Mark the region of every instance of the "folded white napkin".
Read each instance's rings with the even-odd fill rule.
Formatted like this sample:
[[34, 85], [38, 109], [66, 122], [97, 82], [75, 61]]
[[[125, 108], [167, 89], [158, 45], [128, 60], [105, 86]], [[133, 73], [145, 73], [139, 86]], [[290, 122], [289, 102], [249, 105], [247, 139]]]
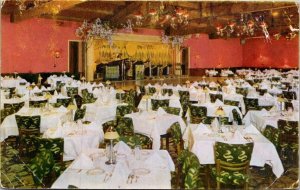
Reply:
[[251, 124], [250, 125], [246, 127], [243, 131], [244, 134], [259, 134], [260, 133], [257, 129], [256, 127]]
[[269, 98], [273, 98], [273, 96], [268, 93], [266, 93], [265, 92], [264, 97]]
[[247, 143], [247, 140], [245, 139], [244, 138], [240, 131], [238, 130], [236, 130], [233, 136], [232, 141], [243, 143]]
[[57, 107], [57, 111], [60, 112], [67, 112], [68, 111], [66, 107], [65, 109], [65, 107], [61, 105], [58, 109]]
[[126, 183], [128, 179], [129, 173], [130, 175], [131, 170], [129, 169], [127, 164], [125, 164], [121, 161], [122, 162], [117, 162], [112, 174], [111, 178], [108, 179], [110, 180], [106, 183], [113, 184], [126, 184]]
[[209, 85], [209, 87], [216, 87], [216, 83], [214, 82], [210, 82]]
[[71, 168], [76, 169], [93, 169], [94, 167], [93, 162], [90, 157], [86, 155], [83, 153], [82, 152], [79, 156], [74, 162], [71, 167]]
[[151, 168], [156, 167], [168, 167], [168, 163], [156, 152], [155, 152], [147, 158], [144, 163]]
[[45, 90], [47, 89], [43, 86], [42, 85], [41, 90]]
[[58, 96], [58, 93], [55, 89], [54, 94], [56, 96]]
[[215, 101], [215, 105], [218, 106], [223, 106], [225, 104], [223, 102], [218, 99]]
[[127, 144], [122, 141], [120, 141], [114, 146], [114, 150], [117, 151], [118, 154], [123, 154], [127, 155], [131, 154], [132, 150], [131, 149]]
[[216, 117], [211, 124], [212, 128], [214, 131], [218, 131], [219, 127], [219, 123]]
[[195, 131], [192, 133], [197, 134], [211, 134], [212, 133], [211, 129], [208, 128], [205, 124], [201, 123], [197, 126], [197, 127]]
[[163, 108], [159, 107], [157, 111], [157, 115], [160, 116], [166, 114], [166, 112]]

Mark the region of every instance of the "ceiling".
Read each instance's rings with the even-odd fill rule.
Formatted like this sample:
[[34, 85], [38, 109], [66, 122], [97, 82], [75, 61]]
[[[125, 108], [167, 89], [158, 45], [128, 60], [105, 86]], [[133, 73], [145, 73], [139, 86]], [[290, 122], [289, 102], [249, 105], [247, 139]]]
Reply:
[[[199, 33], [206, 33], [213, 37], [218, 38], [216, 27], [219, 26], [223, 27], [232, 21], [236, 21], [240, 19], [242, 14], [246, 14], [254, 16], [263, 16], [264, 20], [267, 25], [270, 34], [282, 33], [286, 33], [290, 32], [289, 25], [294, 25], [292, 26], [299, 29], [299, 14], [297, 6], [294, 2], [276, 2], [272, 1], [266, 2], [251, 1], [253, 2], [223, 1], [135, 1], [98, 1], [76, 0], [53, 1], [51, 0], [43, 1], [40, 5], [35, 7], [32, 0], [13, 0], [6, 1], [2, 9], [2, 14], [9, 14], [12, 22], [17, 23], [30, 18], [37, 17], [59, 20], [77, 21], [81, 22], [85, 20], [91, 21], [100, 18], [101, 20], [108, 21], [115, 27], [121, 27], [129, 18], [134, 22], [136, 14], [141, 13], [145, 16], [152, 10], [158, 10], [163, 3], [164, 10], [170, 10], [181, 9], [188, 12], [188, 25], [179, 27], [174, 30], [165, 20], [160, 20], [155, 24], [151, 23], [149, 18], [145, 17], [143, 23], [142, 28], [155, 28], [165, 30], [167, 34], [174, 35], [185, 35]], [[25, 10], [19, 11], [18, 1], [25, 1]], [[258, 32], [254, 35], [262, 35], [262, 32]], [[239, 37], [233, 35], [230, 37]]]

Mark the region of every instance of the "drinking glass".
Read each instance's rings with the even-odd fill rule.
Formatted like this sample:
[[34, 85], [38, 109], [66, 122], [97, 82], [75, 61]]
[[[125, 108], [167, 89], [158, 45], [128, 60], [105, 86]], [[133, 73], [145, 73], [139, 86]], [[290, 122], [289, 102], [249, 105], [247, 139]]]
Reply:
[[140, 160], [141, 158], [141, 146], [140, 145], [136, 145], [134, 151], [135, 158], [136, 160]]

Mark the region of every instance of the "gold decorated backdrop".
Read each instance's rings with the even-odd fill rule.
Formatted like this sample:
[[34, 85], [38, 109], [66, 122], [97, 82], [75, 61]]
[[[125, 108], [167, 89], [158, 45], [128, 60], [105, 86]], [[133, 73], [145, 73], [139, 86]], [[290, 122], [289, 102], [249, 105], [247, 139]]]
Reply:
[[160, 43], [139, 42], [119, 41], [114, 41], [111, 47], [106, 41], [100, 40], [96, 40], [94, 43], [95, 52], [94, 50], [95, 62], [98, 63], [102, 63], [109, 62], [115, 60], [118, 54], [121, 54], [121, 59], [128, 58], [132, 60], [140, 60], [145, 61], [149, 60], [153, 64], [164, 64], [162, 65], [172, 64], [173, 60], [173, 49], [168, 45]]

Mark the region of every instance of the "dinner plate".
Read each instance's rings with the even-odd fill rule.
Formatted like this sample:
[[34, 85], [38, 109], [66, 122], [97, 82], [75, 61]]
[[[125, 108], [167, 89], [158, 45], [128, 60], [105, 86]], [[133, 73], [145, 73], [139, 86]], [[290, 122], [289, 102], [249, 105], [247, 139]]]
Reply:
[[135, 169], [133, 170], [134, 174], [135, 175], [139, 176], [146, 175], [150, 173], [150, 170], [145, 168], [137, 168], [139, 169]]
[[91, 169], [86, 172], [87, 175], [100, 175], [106, 172], [102, 169], [98, 168], [94, 169]]

